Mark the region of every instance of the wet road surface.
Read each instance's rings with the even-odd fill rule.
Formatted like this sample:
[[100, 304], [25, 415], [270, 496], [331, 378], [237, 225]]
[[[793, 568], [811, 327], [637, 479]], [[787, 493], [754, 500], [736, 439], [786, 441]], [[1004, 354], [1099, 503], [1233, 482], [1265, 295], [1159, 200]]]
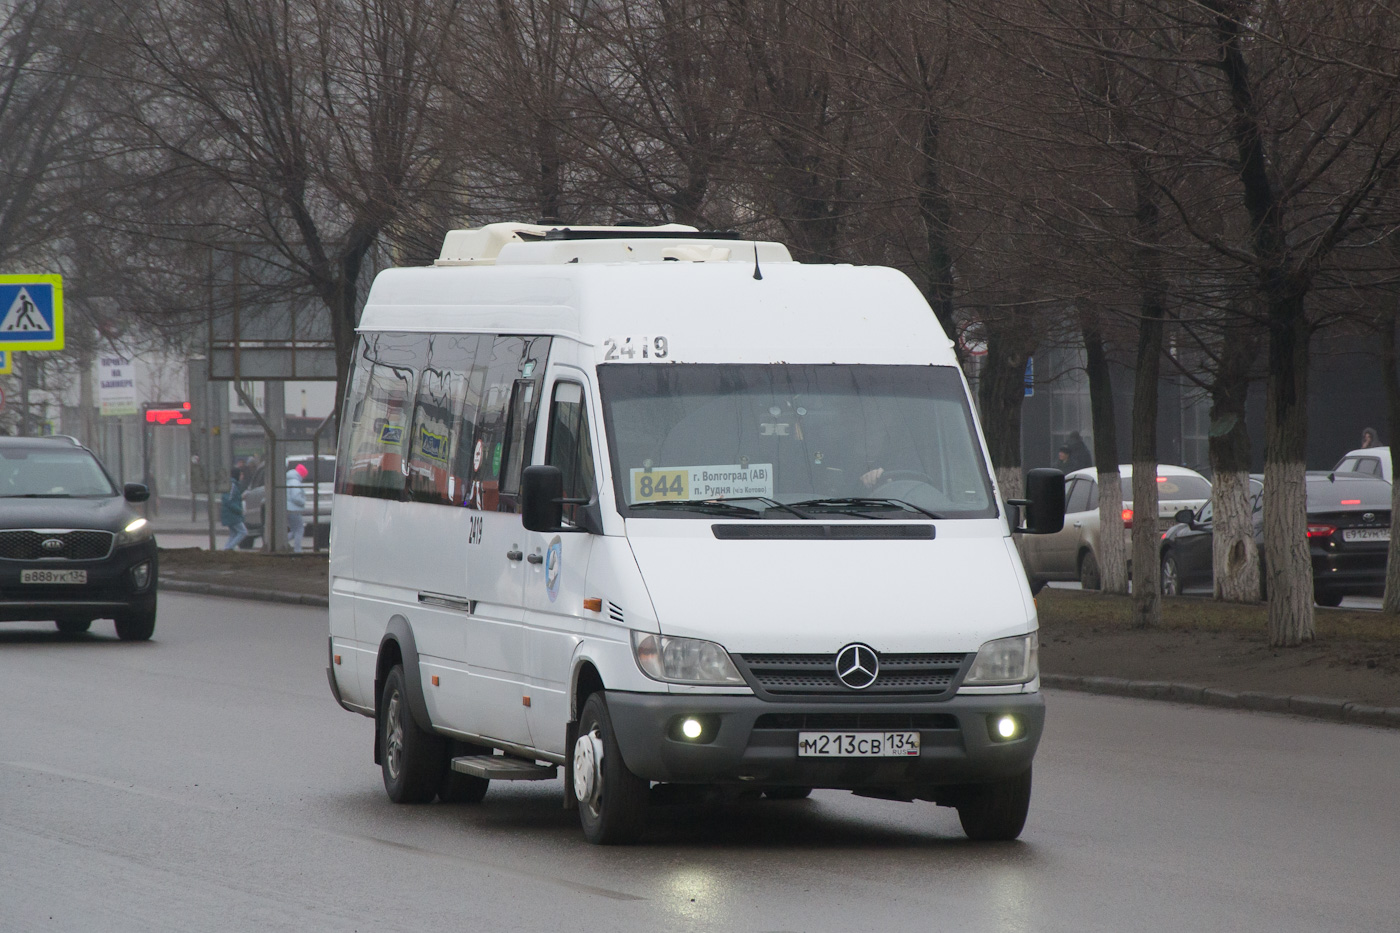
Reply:
[[561, 782], [494, 784], [482, 805], [397, 807], [387, 800], [371, 757], [372, 723], [335, 705], [325, 681], [326, 611], [166, 593], [154, 642], [123, 645], [102, 621], [84, 638], [64, 641], [46, 624], [0, 625], [0, 923], [2, 931], [414, 931], [470, 929], [837, 931], [1352, 931], [1393, 929], [1400, 912], [1400, 733], [1278, 716], [1051, 692], [1030, 818], [1020, 843], [987, 846], [963, 839], [954, 811], [818, 791], [809, 801], [655, 808], [647, 839], [632, 849], [586, 845], [573, 814], [561, 811]]

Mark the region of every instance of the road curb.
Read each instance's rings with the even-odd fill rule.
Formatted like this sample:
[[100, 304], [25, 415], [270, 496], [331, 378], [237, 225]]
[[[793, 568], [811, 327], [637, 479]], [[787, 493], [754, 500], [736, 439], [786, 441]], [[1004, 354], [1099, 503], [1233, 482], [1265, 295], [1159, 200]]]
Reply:
[[1344, 699], [1301, 695], [1288, 696], [1246, 691], [1233, 691], [1193, 684], [1130, 680], [1119, 678], [1069, 675], [1041, 674], [1041, 683], [1046, 687], [1109, 695], [1159, 700], [1225, 708], [1287, 713], [1311, 718], [1400, 729], [1400, 707], [1378, 707]]
[[241, 587], [197, 581], [191, 581], [163, 578], [159, 580], [158, 589], [186, 593], [326, 608], [328, 607], [328, 597], [269, 590], [252, 590]]

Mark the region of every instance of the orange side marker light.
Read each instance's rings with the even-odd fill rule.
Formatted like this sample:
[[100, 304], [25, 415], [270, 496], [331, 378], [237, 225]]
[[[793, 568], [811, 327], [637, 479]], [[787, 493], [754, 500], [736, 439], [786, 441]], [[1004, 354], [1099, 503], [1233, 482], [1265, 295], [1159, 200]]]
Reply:
[[342, 665], [342, 656], [338, 654], [334, 656], [334, 665]]
[[439, 675], [431, 675], [431, 684], [435, 687], [439, 685]]
[[583, 606], [585, 610], [597, 612], [601, 612], [602, 606], [602, 602], [601, 598], [595, 597], [590, 597], [583, 600]]

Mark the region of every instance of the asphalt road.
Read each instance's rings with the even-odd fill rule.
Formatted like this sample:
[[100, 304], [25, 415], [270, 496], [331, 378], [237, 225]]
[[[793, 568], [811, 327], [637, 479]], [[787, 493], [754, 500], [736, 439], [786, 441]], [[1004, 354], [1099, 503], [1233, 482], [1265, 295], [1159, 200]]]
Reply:
[[561, 783], [495, 784], [481, 806], [395, 806], [387, 800], [371, 757], [372, 723], [335, 706], [325, 683], [325, 610], [176, 595], [165, 593], [154, 642], [122, 645], [102, 622], [83, 640], [63, 641], [46, 625], [0, 627], [0, 931], [404, 931], [490, 929], [597, 931], [1205, 931], [1392, 931], [1400, 914], [1400, 732], [1098, 696], [1052, 693], [1029, 824], [1019, 844], [969, 844], [950, 810], [818, 792], [810, 801], [660, 809], [642, 846], [598, 849], [583, 842], [574, 815], [561, 811]]

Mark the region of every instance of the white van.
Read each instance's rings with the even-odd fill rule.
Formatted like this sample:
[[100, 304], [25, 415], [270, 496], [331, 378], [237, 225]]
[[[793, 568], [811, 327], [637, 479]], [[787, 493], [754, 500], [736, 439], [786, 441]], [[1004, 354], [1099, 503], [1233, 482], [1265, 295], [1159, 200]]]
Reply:
[[578, 806], [586, 838], [597, 843], [630, 842], [642, 832], [653, 782], [792, 799], [818, 787], [956, 807], [969, 837], [1008, 840], [1022, 831], [1044, 714], [1037, 673], [1037, 614], [1011, 533], [1026, 505], [1028, 532], [1055, 532], [1063, 521], [1064, 483], [1058, 470], [1031, 471], [1027, 499], [1004, 505], [952, 346], [914, 284], [893, 269], [794, 263], [783, 246], [678, 227], [553, 229], [517, 223], [449, 233], [437, 266], [381, 272], [367, 299], [343, 414], [331, 549], [329, 685], [342, 707], [376, 718], [374, 755], [395, 802], [480, 801], [491, 779], [551, 779], [564, 766], [565, 806]]

